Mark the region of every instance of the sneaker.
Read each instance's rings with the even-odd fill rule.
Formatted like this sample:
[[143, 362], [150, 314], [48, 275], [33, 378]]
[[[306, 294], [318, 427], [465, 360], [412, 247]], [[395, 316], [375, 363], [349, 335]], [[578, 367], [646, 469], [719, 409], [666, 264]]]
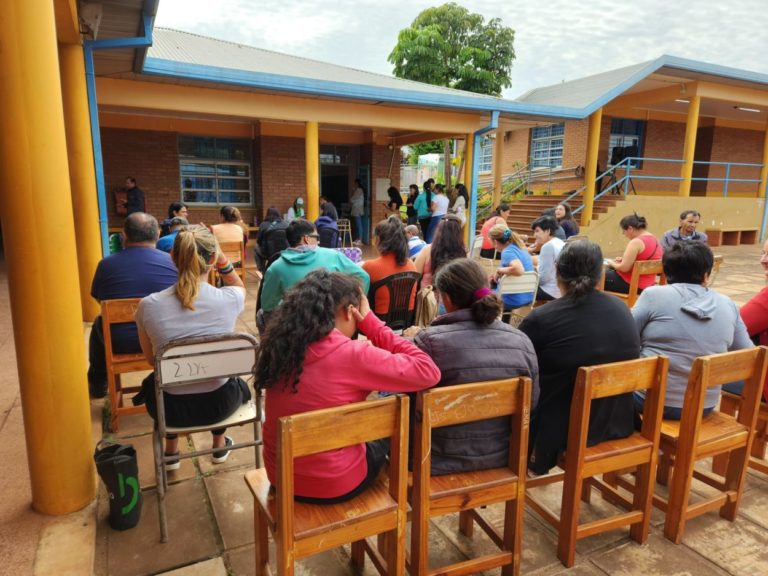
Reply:
[[[217, 464], [225, 462], [228, 458], [230, 454], [231, 450], [227, 449], [222, 449], [212, 453], [212, 459], [213, 463]], [[229, 437], [225, 437], [225, 446], [228, 447], [232, 446], [234, 443], [233, 439]]]
[[[174, 471], [180, 469], [180, 459], [176, 457], [176, 459], [165, 462], [165, 467], [166, 471]], [[178, 451], [172, 454], [165, 454], [166, 457], [171, 456], [178, 456], [179, 452]]]
[[89, 395], [91, 399], [103, 399], [107, 394], [107, 386], [106, 382], [100, 383], [89, 382]]
[[355, 246], [359, 246], [363, 245], [363, 242], [360, 240], [355, 240], [351, 243]]

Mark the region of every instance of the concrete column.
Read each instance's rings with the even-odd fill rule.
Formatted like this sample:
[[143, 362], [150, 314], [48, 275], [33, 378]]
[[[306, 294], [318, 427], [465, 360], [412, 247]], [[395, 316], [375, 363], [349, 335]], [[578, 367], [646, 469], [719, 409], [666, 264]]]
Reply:
[[306, 212], [308, 220], [313, 221], [319, 217], [320, 175], [319, 152], [319, 127], [318, 122], [307, 122], [305, 130], [305, 149], [306, 173], [307, 205]]
[[686, 125], [686, 131], [683, 152], [683, 164], [681, 170], [681, 177], [678, 194], [681, 196], [690, 196], [691, 182], [694, 158], [696, 138], [701, 97], [697, 95], [693, 95], [690, 100]]
[[763, 167], [761, 168], [760, 179], [760, 188], [758, 192], [758, 197], [766, 198], [766, 186], [768, 186], [768, 126], [766, 126], [764, 133], [764, 138], [762, 160]]
[[86, 88], [83, 50], [80, 45], [60, 44], [59, 51], [69, 167], [75, 228], [80, 286], [80, 294], [83, 316], [86, 321], [93, 321], [99, 313], [99, 305], [90, 295], [90, 285], [97, 266], [102, 257], [100, 228], [89, 111]]
[[470, 133], [465, 136], [466, 140], [464, 170], [464, 183], [469, 192], [472, 190], [472, 173], [474, 158], [474, 134]]
[[494, 177], [492, 205], [495, 207], [499, 205], [501, 201], [502, 189], [503, 162], [504, 142], [503, 138], [504, 134], [504, 130], [500, 127], [496, 132], [496, 136], [494, 144], [495, 147], [493, 157], [493, 173]]
[[601, 127], [602, 117], [602, 107], [591, 115], [589, 119], [587, 151], [585, 166], [585, 187], [583, 199], [584, 207], [581, 212], [581, 225], [586, 226], [591, 222], [593, 215], [593, 209], [595, 193], [595, 179], [597, 169]]
[[[93, 461], [77, 258], [63, 111], [53, 3], [48, 0], [9, 0], [3, 4], [3, 15], [0, 19], [0, 87], [0, 125], [4, 126], [0, 144], [0, 208], [2, 212], [14, 333], [32, 493], [32, 505], [37, 511], [48, 514], [66, 514], [86, 506], [97, 494]], [[44, 226], [39, 233], [30, 233], [30, 218]]]

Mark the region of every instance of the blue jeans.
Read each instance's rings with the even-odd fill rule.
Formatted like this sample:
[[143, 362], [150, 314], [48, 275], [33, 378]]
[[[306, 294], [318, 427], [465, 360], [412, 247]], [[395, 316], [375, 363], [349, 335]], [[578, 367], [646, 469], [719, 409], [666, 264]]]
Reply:
[[426, 233], [425, 240], [427, 244], [431, 243], [435, 232], [441, 219], [442, 219], [443, 215], [432, 216], [430, 222], [429, 227]]
[[356, 240], [362, 241], [363, 237], [362, 230], [362, 216], [353, 216], [355, 227], [354, 234]]
[[[680, 420], [682, 415], [682, 408], [674, 407], [664, 406], [662, 419], [675, 420]], [[633, 396], [634, 403], [636, 411], [642, 414], [643, 412], [645, 397], [635, 392]], [[702, 412], [703, 417], [709, 415], [714, 409], [714, 407], [710, 408], [704, 408]]]

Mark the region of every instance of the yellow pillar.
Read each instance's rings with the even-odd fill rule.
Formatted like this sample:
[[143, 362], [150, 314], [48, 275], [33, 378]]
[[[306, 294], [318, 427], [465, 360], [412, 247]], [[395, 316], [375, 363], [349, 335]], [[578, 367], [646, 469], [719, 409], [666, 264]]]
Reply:
[[768, 126], [765, 127], [764, 138], [762, 160], [762, 164], [763, 164], [760, 175], [760, 188], [757, 195], [759, 197], [766, 197], [766, 187], [768, 184]]
[[504, 130], [500, 128], [496, 130], [495, 147], [493, 157], [493, 170], [494, 180], [492, 205], [495, 206], [499, 205], [501, 201], [502, 189], [503, 156], [504, 150], [504, 140], [503, 142]]
[[591, 222], [593, 215], [593, 209], [595, 193], [595, 184], [598, 160], [602, 114], [602, 107], [591, 115], [589, 119], [587, 151], [585, 166], [585, 188], [583, 198], [584, 207], [581, 212], [581, 225], [586, 226]]
[[319, 197], [320, 181], [319, 177], [320, 173], [319, 154], [319, 129], [318, 122], [307, 122], [305, 132], [306, 187], [307, 189], [307, 207], [306, 211], [308, 220], [313, 221], [319, 217]]
[[[464, 183], [470, 196], [470, 204], [472, 201], [473, 188], [472, 185], [472, 180], [474, 157], [474, 134], [470, 133], [466, 135], [465, 159], [464, 166]], [[469, 225], [465, 225], [464, 230], [464, 236], [465, 242], [468, 246], [470, 243], [470, 239], [474, 237], [475, 231], [471, 230]], [[469, 216], [469, 207], [467, 213]], [[473, 193], [477, 194], [477, 190]]]
[[686, 127], [686, 131], [683, 152], [683, 164], [681, 170], [681, 178], [678, 192], [680, 196], [690, 196], [691, 182], [694, 158], [696, 138], [700, 105], [700, 96], [695, 95], [690, 98]]
[[[97, 494], [92, 453], [91, 429], [77, 263], [61, 91], [53, 3], [48, 0], [10, 0], [4, 3], [0, 26], [0, 87], [0, 123], [3, 127], [0, 149], [0, 208], [2, 212], [12, 316], [33, 503], [35, 510], [48, 514], [65, 514], [86, 506]], [[44, 233], [30, 234], [30, 217], [43, 225]]]
[[86, 321], [93, 321], [99, 313], [99, 304], [90, 296], [90, 285], [97, 266], [102, 257], [93, 151], [90, 128], [90, 120], [86, 88], [83, 50], [80, 45], [60, 44], [59, 49], [68, 156], [76, 239], [81, 303], [83, 316]]

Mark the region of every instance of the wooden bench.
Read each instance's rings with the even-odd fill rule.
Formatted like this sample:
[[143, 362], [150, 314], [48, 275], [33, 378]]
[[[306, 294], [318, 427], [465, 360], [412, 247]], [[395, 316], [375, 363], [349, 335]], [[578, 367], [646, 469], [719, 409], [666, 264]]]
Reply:
[[716, 229], [708, 229], [704, 232], [708, 235], [708, 244], [711, 248], [723, 245], [730, 246], [746, 244], [752, 245], [757, 243], [758, 237], [758, 229], [714, 228]]

